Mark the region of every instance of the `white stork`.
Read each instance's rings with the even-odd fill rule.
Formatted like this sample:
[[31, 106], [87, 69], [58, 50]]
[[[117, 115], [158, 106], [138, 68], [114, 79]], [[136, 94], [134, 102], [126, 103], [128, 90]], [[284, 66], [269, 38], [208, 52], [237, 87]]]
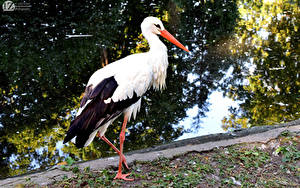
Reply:
[[[117, 152], [120, 157], [119, 162], [119, 168], [115, 179], [132, 180], [134, 179], [125, 178], [130, 174], [122, 174], [122, 163], [128, 168], [125, 157], [123, 154], [123, 145], [125, 138], [125, 132], [127, 121], [129, 121], [132, 115], [135, 117], [141, 105], [141, 98], [151, 86], [156, 90], [160, 90], [164, 89], [168, 62], [167, 48], [159, 38], [158, 35], [160, 35], [185, 51], [190, 52], [186, 48], [171, 35], [164, 27], [161, 21], [155, 17], [146, 17], [141, 25], [142, 34], [147, 39], [151, 49], [145, 53], [141, 53], [130, 55], [124, 58], [114, 62], [96, 71], [89, 80], [76, 117], [71, 123], [70, 127], [64, 140], [65, 143], [76, 137], [75, 144], [79, 149], [90, 144], [96, 135], [108, 144]], [[124, 119], [120, 135], [120, 150], [117, 149], [104, 135], [109, 125], [118, 117], [123, 113]]]

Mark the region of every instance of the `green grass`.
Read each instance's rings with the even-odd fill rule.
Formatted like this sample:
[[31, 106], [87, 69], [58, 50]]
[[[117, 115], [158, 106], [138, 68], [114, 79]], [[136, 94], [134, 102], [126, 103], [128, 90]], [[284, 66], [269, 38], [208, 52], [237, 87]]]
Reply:
[[47, 187], [120, 187], [124, 186], [143, 187], [296, 187], [300, 185], [300, 170], [299, 163], [300, 137], [291, 133], [284, 132], [280, 137], [265, 144], [258, 143], [248, 144], [242, 144], [216, 149], [206, 152], [193, 152], [178, 156], [172, 159], [162, 158], [149, 162], [136, 161], [135, 163], [130, 165], [131, 170], [123, 173], [132, 172], [131, 176], [136, 180], [132, 182], [125, 182], [121, 180], [112, 180], [116, 174], [117, 168], [110, 168], [92, 172], [88, 167], [81, 171], [75, 167], [69, 169], [76, 175], [72, 178], [64, 178], [60, 181], [54, 183]]

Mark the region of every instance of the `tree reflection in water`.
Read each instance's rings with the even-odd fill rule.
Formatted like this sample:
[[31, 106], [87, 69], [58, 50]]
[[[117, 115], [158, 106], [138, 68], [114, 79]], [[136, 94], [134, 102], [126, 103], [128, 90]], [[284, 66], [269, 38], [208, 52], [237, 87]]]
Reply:
[[[275, 123], [299, 118], [299, 92], [298, 71], [299, 53], [298, 40], [299, 11], [296, 1], [282, 1], [274, 3], [255, 1], [183, 1], [179, 0], [166, 2], [156, 1], [123, 1], [108, 2], [90, 1], [71, 2], [67, 0], [48, 4], [44, 2], [31, 3], [31, 10], [27, 12], [17, 11], [3, 14], [1, 26], [5, 32], [1, 36], [0, 54], [1, 58], [0, 71], [1, 92], [0, 121], [1, 178], [24, 173], [37, 168], [46, 169], [70, 156], [78, 160], [88, 160], [110, 155], [114, 152], [103, 142], [94, 141], [89, 147], [78, 149], [73, 145], [61, 145], [65, 132], [79, 104], [81, 94], [90, 75], [96, 70], [107, 64], [130, 54], [147, 51], [148, 47], [140, 32], [140, 24], [144, 18], [150, 15], [161, 18], [166, 28], [191, 49], [192, 53], [188, 56], [167, 43], [169, 51], [169, 63], [167, 83], [167, 90], [161, 93], [150, 91], [143, 97], [142, 108], [137, 119], [128, 125], [128, 133], [125, 149], [130, 150], [142, 148], [174, 140], [184, 133], [184, 127], [176, 126], [186, 115], [186, 110], [196, 105], [199, 110], [193, 129], [199, 128], [201, 121], [208, 109], [208, 97], [215, 89], [220, 89], [231, 98], [242, 101], [241, 107], [237, 110], [232, 109], [230, 117], [224, 118], [223, 124], [224, 128]], [[105, 135], [117, 144], [121, 121], [115, 121]], [[66, 38], [70, 34], [89, 34], [93, 37], [81, 38]], [[224, 80], [224, 75], [231, 66], [233, 70], [232, 75]], [[194, 79], [188, 82], [188, 75], [192, 75]]]

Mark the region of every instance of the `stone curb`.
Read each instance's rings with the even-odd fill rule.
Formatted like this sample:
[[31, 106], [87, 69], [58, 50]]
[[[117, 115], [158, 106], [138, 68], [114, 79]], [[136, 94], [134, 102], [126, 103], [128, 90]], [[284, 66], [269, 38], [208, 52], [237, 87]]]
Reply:
[[[217, 147], [224, 147], [236, 144], [245, 143], [260, 142], [265, 143], [278, 137], [282, 132], [286, 131], [295, 132], [300, 134], [300, 119], [295, 121], [283, 124], [272, 126], [264, 126], [238, 130], [228, 133], [223, 133], [201, 136], [193, 138], [177, 141], [162, 145], [140, 150], [130, 152], [125, 154], [129, 165], [136, 161], [149, 161], [154, 160], [160, 157], [165, 157], [170, 158], [193, 151], [201, 152], [202, 151], [208, 151]], [[50, 169], [45, 171], [8, 178], [0, 181], [0, 187], [14, 187], [19, 184], [28, 184], [32, 182], [41, 186], [44, 186], [53, 182], [61, 180], [64, 176], [71, 177], [75, 175], [69, 171], [62, 171], [59, 167], [55, 166]], [[90, 170], [95, 171], [112, 166], [117, 166], [118, 164], [119, 156], [102, 158], [75, 164], [77, 166], [82, 170], [86, 167], [90, 167]]]

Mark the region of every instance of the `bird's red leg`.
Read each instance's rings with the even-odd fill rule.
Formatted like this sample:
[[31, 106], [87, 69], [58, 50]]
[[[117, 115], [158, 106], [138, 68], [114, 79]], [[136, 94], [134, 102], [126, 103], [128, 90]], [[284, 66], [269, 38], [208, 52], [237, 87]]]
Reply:
[[125, 156], [122, 154], [121, 153], [104, 135], [101, 137], [98, 131], [97, 136], [98, 137], [104, 141], [114, 149], [114, 151], [118, 153], [118, 154], [122, 159], [122, 164], [123, 162], [125, 166], [128, 170], [129, 168], [127, 164]]
[[127, 121], [128, 118], [125, 115], [123, 125], [122, 124], [122, 129], [120, 135], [120, 154], [119, 167], [118, 172], [114, 179], [122, 179], [128, 181], [133, 181], [134, 179], [125, 178], [131, 173], [127, 174], [122, 174], [122, 163], [123, 149], [123, 145], [125, 138], [125, 132]]

